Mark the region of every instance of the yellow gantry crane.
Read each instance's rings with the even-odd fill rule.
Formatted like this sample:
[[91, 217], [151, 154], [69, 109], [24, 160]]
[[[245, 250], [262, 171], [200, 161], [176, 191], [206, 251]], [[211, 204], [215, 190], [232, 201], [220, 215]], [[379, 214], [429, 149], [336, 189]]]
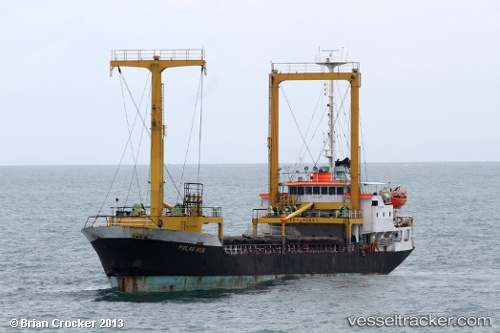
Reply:
[[[206, 67], [203, 49], [183, 49], [181, 50], [118, 50], [112, 51], [112, 60], [110, 61], [111, 71], [116, 67], [131, 67], [146, 68], [151, 72], [152, 78], [151, 117], [151, 144], [150, 165], [151, 169], [150, 192], [151, 201], [149, 214], [133, 214], [134, 216], [115, 217], [111, 219], [110, 224], [115, 225], [124, 225], [152, 228], [160, 228], [198, 232], [202, 232], [202, 225], [206, 223], [217, 223], [219, 227], [219, 237], [223, 238], [223, 221], [219, 210], [211, 210], [209, 214], [202, 214], [202, 197], [200, 192], [195, 189], [195, 193], [185, 193], [186, 198], [183, 200], [189, 204], [188, 210], [185, 206], [172, 213], [176, 209], [164, 201], [164, 145], [165, 127], [163, 117], [162, 73], [166, 68], [193, 66], [200, 66], [204, 72]], [[169, 209], [166, 213], [164, 208]]]
[[[310, 80], [333, 81], [346, 81], [350, 83], [351, 91], [351, 119], [350, 123], [351, 161], [351, 176], [350, 197], [351, 201], [348, 205], [350, 210], [354, 212], [359, 212], [360, 204], [359, 153], [359, 89], [361, 85], [361, 75], [358, 71], [358, 67], [354, 65], [351, 71], [332, 70], [328, 72], [323, 71], [293, 70], [279, 71], [274, 63], [269, 79], [269, 88], [270, 92], [268, 148], [269, 170], [268, 178], [269, 194], [269, 206], [276, 206], [280, 204], [279, 181], [279, 85], [285, 81], [305, 81]], [[282, 226], [282, 235], [285, 236], [285, 223], [302, 223], [306, 221], [298, 217], [301, 212], [313, 206], [318, 209], [337, 209], [346, 203], [303, 203], [297, 212], [281, 220]], [[346, 235], [351, 235], [352, 224], [362, 224], [363, 220], [357, 214], [351, 218], [316, 218], [315, 223], [329, 223], [344, 224], [346, 228]], [[254, 231], [257, 231], [257, 223], [279, 223], [281, 218], [253, 218]], [[291, 68], [291, 64], [287, 64], [286, 68]]]
[[358, 71], [346, 72], [303, 72], [285, 73], [274, 71], [270, 75], [270, 116], [269, 114], [270, 127], [268, 141], [269, 165], [269, 205], [276, 205], [279, 192], [279, 144], [279, 86], [281, 82], [293, 80], [297, 81], [304, 80], [320, 80], [324, 81], [329, 80], [344, 80], [350, 82], [351, 88], [351, 127], [350, 131], [351, 149], [351, 197], [353, 209], [359, 209], [359, 92], [361, 75]]

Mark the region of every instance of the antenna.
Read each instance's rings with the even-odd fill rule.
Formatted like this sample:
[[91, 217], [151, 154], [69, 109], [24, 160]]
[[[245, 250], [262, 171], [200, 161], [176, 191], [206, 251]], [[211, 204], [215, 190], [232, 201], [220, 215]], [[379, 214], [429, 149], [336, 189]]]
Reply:
[[[328, 159], [330, 172], [333, 174], [334, 168], [335, 167], [334, 156], [335, 135], [334, 128], [334, 90], [333, 81], [329, 81], [329, 85], [328, 106], [329, 110], [328, 117], [329, 121], [328, 123], [329, 127], [327, 136], [328, 144], [328, 148], [325, 148], [325, 157]], [[317, 64], [323, 66], [327, 67], [330, 72], [334, 72], [335, 68], [342, 65], [346, 64], [346, 61], [335, 61], [334, 52], [339, 52], [339, 49], [326, 49], [321, 51], [327, 53], [326, 59], [320, 57], [320, 61], [316, 61]], [[342, 52], [340, 58], [342, 60], [343, 52], [343, 47]]]

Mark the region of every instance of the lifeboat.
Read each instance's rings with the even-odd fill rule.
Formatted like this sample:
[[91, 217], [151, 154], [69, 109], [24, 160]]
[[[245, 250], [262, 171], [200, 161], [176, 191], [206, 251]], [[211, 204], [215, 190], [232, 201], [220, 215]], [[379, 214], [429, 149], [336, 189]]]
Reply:
[[394, 209], [399, 209], [406, 203], [407, 199], [407, 192], [402, 190], [397, 190], [390, 192], [391, 196], [391, 200], [392, 204], [394, 207]]

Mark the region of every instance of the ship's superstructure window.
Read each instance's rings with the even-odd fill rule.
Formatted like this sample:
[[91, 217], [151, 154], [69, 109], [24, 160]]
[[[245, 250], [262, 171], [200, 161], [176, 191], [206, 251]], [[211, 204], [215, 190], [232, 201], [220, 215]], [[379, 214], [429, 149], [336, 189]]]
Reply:
[[316, 185], [318, 186], [289, 186], [288, 191], [290, 195], [332, 195], [330, 196], [337, 195], [344, 195], [345, 191], [343, 186], [322, 186]]

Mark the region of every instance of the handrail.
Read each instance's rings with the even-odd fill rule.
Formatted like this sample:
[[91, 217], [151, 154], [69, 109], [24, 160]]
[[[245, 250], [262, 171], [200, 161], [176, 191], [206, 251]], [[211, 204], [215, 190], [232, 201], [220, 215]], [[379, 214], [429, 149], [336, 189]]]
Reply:
[[153, 59], [154, 56], [159, 56], [159, 60], [204, 60], [204, 49], [152, 49], [148, 50], [136, 49], [131, 50], [111, 50], [111, 59], [116, 61], [117, 60], [142, 60], [146, 59], [148, 60]]
[[[284, 254], [297, 253], [333, 253], [356, 252], [363, 252], [366, 248], [366, 246], [356, 245], [347, 246], [346, 244], [310, 243], [306, 243], [302, 244], [286, 244]], [[235, 255], [269, 254], [279, 254], [283, 253], [283, 244], [242, 244], [240, 245], [223, 245], [223, 249], [226, 254]]]
[[[284, 74], [291, 73], [325, 73], [330, 71], [327, 67], [323, 65], [318, 63], [305, 62], [303, 63], [271, 63], [273, 73], [280, 73]], [[335, 67], [334, 72], [340, 72], [349, 71], [358, 72], [360, 67], [360, 62], [346, 62], [340, 63]]]
[[399, 216], [399, 215], [395, 217], [394, 222], [394, 226], [397, 227], [402, 227], [413, 226], [414, 218], [413, 216]]
[[[348, 215], [346, 211], [347, 216], [346, 216], [342, 213], [345, 213], [340, 209], [334, 209], [330, 211], [332, 212], [333, 216], [328, 217], [342, 218], [359, 219], [363, 217], [363, 211], [360, 209], [348, 209]], [[253, 215], [252, 215], [254, 219], [256, 218], [260, 219], [261, 218], [272, 217], [276, 218], [280, 216], [280, 214], [276, 215], [277, 214], [271, 214], [270, 216], [268, 209], [262, 208], [255, 208], [257, 209], [253, 209]], [[291, 218], [296, 217], [295, 215]], [[324, 217], [322, 216], [317, 216], [320, 217]], [[265, 223], [264, 221], [261, 222]], [[289, 216], [292, 214], [288, 215]]]
[[[114, 225], [115, 223], [111, 224], [110, 219], [119, 219], [119, 225], [127, 224], [136, 226], [139, 225], [144, 225], [154, 223], [147, 211], [151, 207], [147, 206], [144, 207], [144, 212], [134, 211], [134, 206], [113, 206], [111, 209], [111, 214], [105, 215], [93, 215], [88, 217], [86, 222], [84, 228], [90, 227], [107, 226]], [[201, 215], [205, 217], [212, 217], [217, 218], [222, 217], [222, 208], [219, 206], [213, 206], [209, 207], [199, 207], [202, 213]], [[189, 209], [185, 208], [180, 208], [179, 215], [178, 216], [189, 216]], [[177, 216], [175, 212], [171, 212], [165, 217]]]

